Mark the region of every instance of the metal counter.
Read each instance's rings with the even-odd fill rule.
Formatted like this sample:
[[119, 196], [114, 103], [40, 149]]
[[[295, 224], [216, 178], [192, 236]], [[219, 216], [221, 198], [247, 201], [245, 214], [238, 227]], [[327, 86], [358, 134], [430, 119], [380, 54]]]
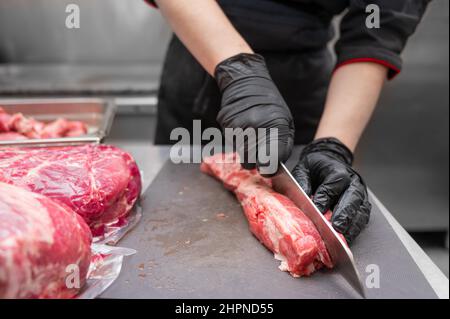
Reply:
[[[377, 198], [372, 192], [371, 194], [372, 202], [376, 209], [382, 213], [401, 243], [414, 261], [418, 268], [434, 291], [439, 298], [449, 298], [449, 283], [447, 278], [401, 226]], [[144, 191], [150, 185], [169, 158], [170, 148], [151, 145], [149, 142], [142, 141], [138, 142], [134, 142], [123, 140], [111, 140], [106, 142], [108, 142], [116, 145], [130, 152], [135, 158], [143, 174], [143, 179]], [[102, 297], [109, 298], [126, 298], [130, 296], [137, 297], [136, 292], [132, 293], [138, 287], [133, 287], [134, 283], [127, 279], [125, 275], [121, 275], [113, 286], [102, 295]], [[135, 265], [130, 262], [125, 262], [123, 270], [123, 273], [136, 272]], [[133, 238], [126, 240], [125, 238], [124, 243], [136, 240], [133, 236], [138, 236], [139, 229], [134, 229], [128, 236]], [[143, 298], [154, 296], [149, 293], [149, 295], [142, 295]], [[401, 265], [393, 265], [393, 267], [401, 267]], [[194, 294], [192, 297], [202, 297]], [[155, 297], [165, 297], [160, 295], [155, 295]], [[170, 296], [178, 296], [175, 294], [170, 294]]]

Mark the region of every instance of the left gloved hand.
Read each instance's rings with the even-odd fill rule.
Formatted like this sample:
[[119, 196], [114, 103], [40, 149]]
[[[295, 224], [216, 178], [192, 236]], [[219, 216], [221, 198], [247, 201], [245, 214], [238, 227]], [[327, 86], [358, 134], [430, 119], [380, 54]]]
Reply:
[[[271, 78], [264, 59], [261, 55], [242, 53], [227, 59], [218, 64], [215, 71], [215, 77], [222, 95], [221, 108], [217, 116], [217, 122], [224, 128], [239, 128], [243, 130], [250, 129], [265, 129], [267, 135], [261, 137], [259, 131], [256, 135], [257, 140], [252, 143], [247, 142], [238, 146], [239, 156], [247, 161], [243, 163], [243, 167], [249, 169], [257, 168], [263, 175], [270, 175], [276, 173], [276, 165], [271, 173], [267, 174], [268, 163], [261, 162], [262, 157], [257, 156], [260, 143], [266, 146], [268, 151], [272, 151], [271, 144], [275, 146], [277, 152], [273, 162], [277, 164], [279, 161], [285, 162], [290, 155], [294, 142], [294, 134], [295, 130], [292, 115], [289, 108]], [[270, 136], [270, 129], [276, 129], [277, 136]], [[251, 153], [257, 161], [252, 163], [248, 159]]]
[[320, 211], [324, 213], [331, 208], [333, 212], [331, 221], [334, 228], [345, 236], [346, 240], [350, 243], [355, 239], [368, 222], [370, 217], [371, 205], [368, 199], [368, 195], [366, 185], [358, 173], [352, 168], [353, 154], [349, 149], [336, 138], [322, 138], [312, 142], [304, 148], [300, 156], [300, 160], [293, 171], [293, 175], [303, 189], [309, 196], [313, 195], [313, 201]]

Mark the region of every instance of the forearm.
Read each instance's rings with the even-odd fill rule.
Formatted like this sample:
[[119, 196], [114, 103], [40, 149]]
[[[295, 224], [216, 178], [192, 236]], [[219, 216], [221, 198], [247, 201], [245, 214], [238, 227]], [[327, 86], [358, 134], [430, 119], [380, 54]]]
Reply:
[[381, 65], [373, 63], [354, 63], [340, 67], [336, 70], [332, 77], [325, 105], [325, 109], [318, 128], [315, 138], [330, 137], [338, 138], [342, 142], [353, 152], [374, 110], [384, 83], [386, 78], [387, 68]]
[[223, 12], [215, 0], [197, 0], [188, 2], [176, 0], [156, 0], [158, 6], [175, 33], [191, 53], [207, 72], [212, 75], [217, 64], [230, 57], [240, 53], [252, 53], [251, 48], [235, 29]]

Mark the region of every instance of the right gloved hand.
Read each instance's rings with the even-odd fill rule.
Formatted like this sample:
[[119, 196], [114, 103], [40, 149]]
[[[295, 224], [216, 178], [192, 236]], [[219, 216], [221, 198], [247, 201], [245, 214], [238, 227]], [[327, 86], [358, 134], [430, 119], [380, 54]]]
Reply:
[[292, 173], [295, 178], [307, 195], [312, 196], [314, 203], [323, 214], [332, 208], [331, 223], [336, 230], [345, 236], [348, 243], [351, 243], [368, 223], [370, 218], [371, 206], [366, 185], [360, 175], [352, 168], [353, 156], [352, 152], [340, 140], [330, 137], [317, 139], [309, 144], [303, 149], [298, 163]]
[[[294, 124], [290, 110], [272, 80], [267, 69], [264, 58], [257, 54], [249, 54], [243, 53], [229, 58], [218, 64], [215, 70], [215, 78], [222, 94], [221, 108], [217, 117], [218, 123], [224, 128], [240, 128], [244, 130], [248, 128], [258, 129], [263, 127], [266, 132], [265, 139], [257, 135], [257, 143], [264, 143], [269, 151], [271, 142], [277, 147], [278, 151], [277, 163], [286, 161], [292, 150], [294, 139]], [[257, 148], [255, 144], [244, 143], [244, 145], [238, 147], [240, 155], [246, 156], [252, 153], [258, 161]], [[259, 161], [255, 163], [243, 162], [243, 167], [249, 169], [263, 166], [268, 164]], [[271, 128], [278, 129], [277, 138], [270, 137], [268, 133]]]

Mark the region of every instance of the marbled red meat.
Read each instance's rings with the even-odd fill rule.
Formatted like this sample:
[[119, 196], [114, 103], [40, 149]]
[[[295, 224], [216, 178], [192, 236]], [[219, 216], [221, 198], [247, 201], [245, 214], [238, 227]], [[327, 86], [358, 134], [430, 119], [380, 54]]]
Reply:
[[71, 137], [83, 135], [87, 133], [87, 126], [85, 123], [77, 121], [71, 121], [61, 118], [48, 123], [41, 122], [29, 117], [24, 116], [22, 113], [9, 114], [0, 106], [0, 140], [7, 140], [11, 137], [16, 140], [20, 138], [14, 138], [15, 135], [10, 135], [13, 134], [22, 135], [23, 139], [46, 138]]
[[80, 146], [45, 148], [0, 148], [0, 182], [6, 182], [46, 196], [69, 207], [83, 218], [90, 227], [95, 236], [102, 234], [106, 225], [121, 223], [130, 211], [141, 191], [141, 181], [139, 169], [131, 155], [113, 146], [103, 145], [86, 145]]
[[213, 176], [223, 182], [226, 188], [234, 192], [242, 206], [252, 233], [269, 249], [274, 253], [276, 259], [281, 260], [280, 269], [289, 272], [294, 276], [300, 276], [309, 275], [324, 266], [332, 268], [333, 264], [321, 236], [312, 222], [292, 201], [272, 189], [271, 180], [260, 176], [256, 170], [243, 170], [235, 154], [228, 154], [220, 154], [205, 158], [201, 166], [202, 171]]
[[[83, 219], [67, 207], [59, 204], [45, 196], [27, 191], [16, 186], [0, 183], [0, 298], [70, 298], [75, 296], [85, 281], [90, 263], [91, 253], [91, 233]], [[67, 277], [71, 274], [79, 275], [76, 277]]]

